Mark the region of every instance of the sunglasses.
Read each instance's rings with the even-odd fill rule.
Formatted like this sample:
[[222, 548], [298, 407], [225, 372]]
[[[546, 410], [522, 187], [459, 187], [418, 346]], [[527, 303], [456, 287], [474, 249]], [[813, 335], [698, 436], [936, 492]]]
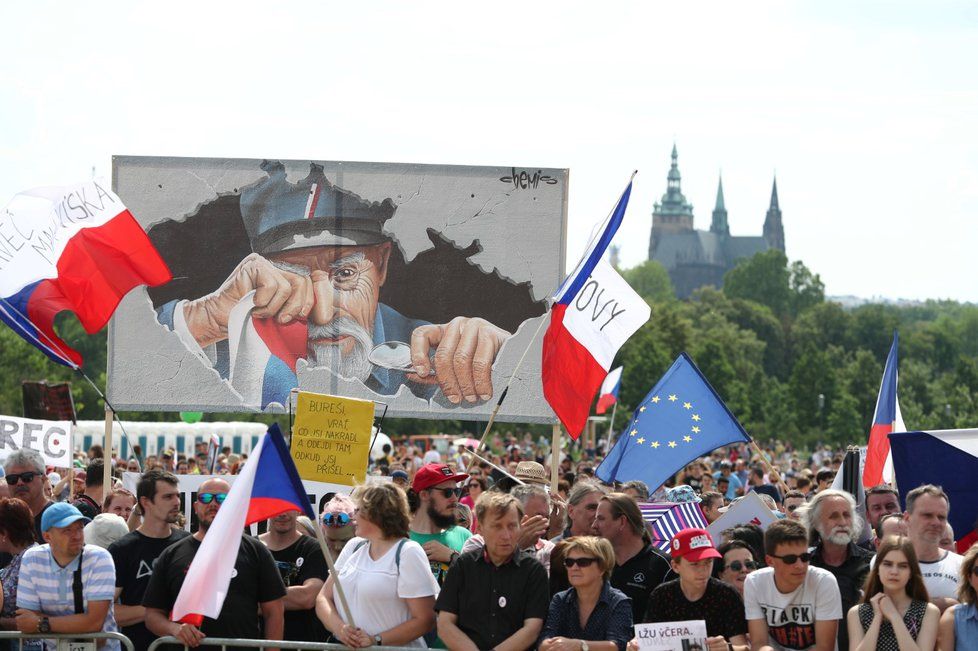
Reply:
[[790, 554], [781, 556], [771, 555], [788, 565], [793, 565], [799, 560], [803, 563], [809, 563], [813, 555], [809, 552], [805, 552], [797, 555], [795, 554]]
[[564, 566], [568, 568], [574, 567], [575, 565], [584, 568], [589, 567], [599, 559], [590, 557], [583, 557], [579, 558], [564, 558]]
[[461, 495], [461, 489], [456, 487], [457, 488], [429, 488], [428, 490], [441, 493], [446, 499], [455, 496], [457, 497]]
[[476, 482], [473, 482], [466, 485], [471, 489], [474, 488], [481, 488], [480, 484]]
[[32, 482], [40, 473], [29, 471], [16, 474], [6, 474], [6, 480], [8, 485], [15, 485], [19, 481], [25, 484]]
[[227, 497], [228, 493], [200, 493], [198, 496], [198, 501], [203, 504], [209, 504], [216, 499], [217, 504], [222, 504]]
[[734, 561], [724, 567], [725, 570], [731, 570], [737, 572], [739, 572], [746, 567], [749, 570], [754, 570], [758, 568], [759, 564], [754, 561], [746, 561], [742, 563], [741, 561]]
[[787, 506], [787, 512], [793, 512], [797, 510], [802, 505], [791, 505]]
[[346, 513], [339, 513], [335, 514], [331, 513], [327, 513], [322, 516], [323, 523], [327, 526], [339, 527], [348, 525], [351, 521], [350, 515]]

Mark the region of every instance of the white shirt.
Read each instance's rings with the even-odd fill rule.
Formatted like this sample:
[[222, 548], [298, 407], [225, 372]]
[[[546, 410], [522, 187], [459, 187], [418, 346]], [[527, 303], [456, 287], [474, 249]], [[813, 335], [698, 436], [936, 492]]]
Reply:
[[[346, 544], [337, 561], [338, 575], [357, 625], [372, 637], [391, 629], [411, 619], [411, 613], [404, 599], [437, 596], [439, 591], [438, 585], [431, 572], [426, 554], [418, 543], [408, 540], [404, 542], [401, 551], [399, 569], [396, 564], [397, 542], [376, 562], [369, 555], [370, 544], [360, 537], [354, 537]], [[428, 648], [422, 637], [400, 647]], [[349, 621], [340, 601], [337, 597], [334, 601], [343, 620]]]
[[765, 568], [749, 574], [745, 580], [744, 593], [746, 620], [764, 619], [767, 623], [770, 646], [779, 651], [812, 649], [815, 645], [815, 623], [821, 621], [840, 620], [843, 616], [840, 592], [835, 577], [825, 569], [809, 567], [805, 582], [791, 593], [781, 593], [776, 587], [773, 568]]

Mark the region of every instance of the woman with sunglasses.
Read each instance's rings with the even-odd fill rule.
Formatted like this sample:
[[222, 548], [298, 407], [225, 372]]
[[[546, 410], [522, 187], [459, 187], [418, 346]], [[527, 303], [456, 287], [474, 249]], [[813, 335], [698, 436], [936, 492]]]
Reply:
[[957, 596], [959, 603], [947, 609], [940, 620], [939, 647], [942, 651], [970, 651], [978, 649], [978, 544], [971, 547], [964, 555], [960, 567], [960, 580]]
[[[355, 536], [344, 548], [337, 562], [337, 576], [330, 575], [316, 601], [316, 612], [322, 622], [338, 641], [351, 648], [362, 648], [376, 645], [427, 648], [423, 636], [435, 626], [434, 605], [439, 588], [430, 570], [426, 554], [419, 544], [408, 539], [410, 518], [406, 496], [400, 488], [391, 483], [363, 487], [354, 494], [358, 507]], [[342, 586], [352, 617], [346, 614], [336, 594], [335, 586], [337, 579]]]
[[928, 595], [914, 548], [909, 538], [891, 536], [884, 539], [877, 551], [876, 562], [866, 581], [862, 603], [851, 608], [847, 616], [850, 649], [854, 651], [931, 651], [935, 648], [940, 614], [937, 606], [928, 602]]
[[759, 564], [755, 560], [750, 548], [746, 543], [738, 540], [732, 540], [717, 548], [722, 558], [714, 564], [713, 576], [736, 589], [742, 599], [744, 588], [744, 581], [750, 573], [759, 568]]
[[563, 561], [571, 588], [555, 594], [551, 601], [547, 618], [540, 637], [539, 650], [544, 651], [623, 651], [632, 635], [633, 622], [631, 600], [622, 592], [610, 586], [610, 578], [615, 566], [614, 550], [606, 539], [590, 536], [570, 537], [563, 541]]
[[488, 484], [485, 478], [478, 476], [470, 476], [466, 485], [468, 490], [467, 494], [460, 499], [459, 503], [468, 506], [472, 514], [472, 522], [471, 531], [478, 534], [478, 521], [475, 515], [475, 503], [478, 499], [480, 495], [488, 489]]

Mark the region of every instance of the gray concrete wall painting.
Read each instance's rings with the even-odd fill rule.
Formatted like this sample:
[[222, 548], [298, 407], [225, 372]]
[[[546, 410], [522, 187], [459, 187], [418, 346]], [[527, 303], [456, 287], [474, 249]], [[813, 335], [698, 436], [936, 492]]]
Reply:
[[551, 423], [555, 418], [542, 396], [540, 356], [546, 300], [563, 277], [569, 171], [526, 167], [507, 168], [342, 162], [136, 157], [118, 156], [113, 163], [113, 187], [149, 235], [174, 275], [164, 287], [135, 289], [123, 301], [109, 327], [108, 395], [117, 410], [284, 411], [292, 388], [369, 399], [389, 404], [391, 416], [485, 421], [523, 352], [531, 346], [498, 416], [501, 421]]

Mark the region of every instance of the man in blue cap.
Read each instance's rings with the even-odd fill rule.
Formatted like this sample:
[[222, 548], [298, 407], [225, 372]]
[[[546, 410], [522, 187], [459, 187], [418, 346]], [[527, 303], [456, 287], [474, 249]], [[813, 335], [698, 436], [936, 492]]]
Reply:
[[[102, 547], [84, 544], [84, 525], [90, 521], [74, 505], [58, 502], [44, 509], [40, 527], [46, 544], [30, 548], [24, 552], [18, 585], [16, 620], [17, 630], [26, 633], [67, 633], [118, 632], [112, 607], [115, 585], [115, 570], [111, 555]], [[99, 648], [119, 651], [120, 643], [116, 640], [106, 640]], [[46, 649], [54, 649], [54, 640], [45, 640]]]
[[[172, 329], [193, 352], [210, 362], [249, 401], [285, 404], [291, 389], [297, 386], [296, 361], [305, 358], [311, 367], [328, 367], [343, 378], [359, 380], [378, 394], [395, 394], [402, 385], [419, 397], [432, 398], [439, 388], [451, 405], [482, 402], [492, 398], [491, 368], [499, 350], [511, 334], [481, 318], [458, 317], [443, 325], [408, 318], [378, 300], [386, 277], [393, 243], [382, 227], [397, 209], [391, 199], [371, 203], [329, 182], [319, 165], [312, 164], [309, 176], [295, 184], [288, 183], [282, 163], [265, 162], [262, 166], [268, 177], [241, 192], [240, 208], [253, 251], [216, 290], [196, 300], [168, 302], [158, 310], [160, 321]], [[409, 343], [411, 357], [382, 367], [369, 360], [373, 347], [386, 342]], [[243, 333], [238, 329], [241, 303], [254, 303]]]

